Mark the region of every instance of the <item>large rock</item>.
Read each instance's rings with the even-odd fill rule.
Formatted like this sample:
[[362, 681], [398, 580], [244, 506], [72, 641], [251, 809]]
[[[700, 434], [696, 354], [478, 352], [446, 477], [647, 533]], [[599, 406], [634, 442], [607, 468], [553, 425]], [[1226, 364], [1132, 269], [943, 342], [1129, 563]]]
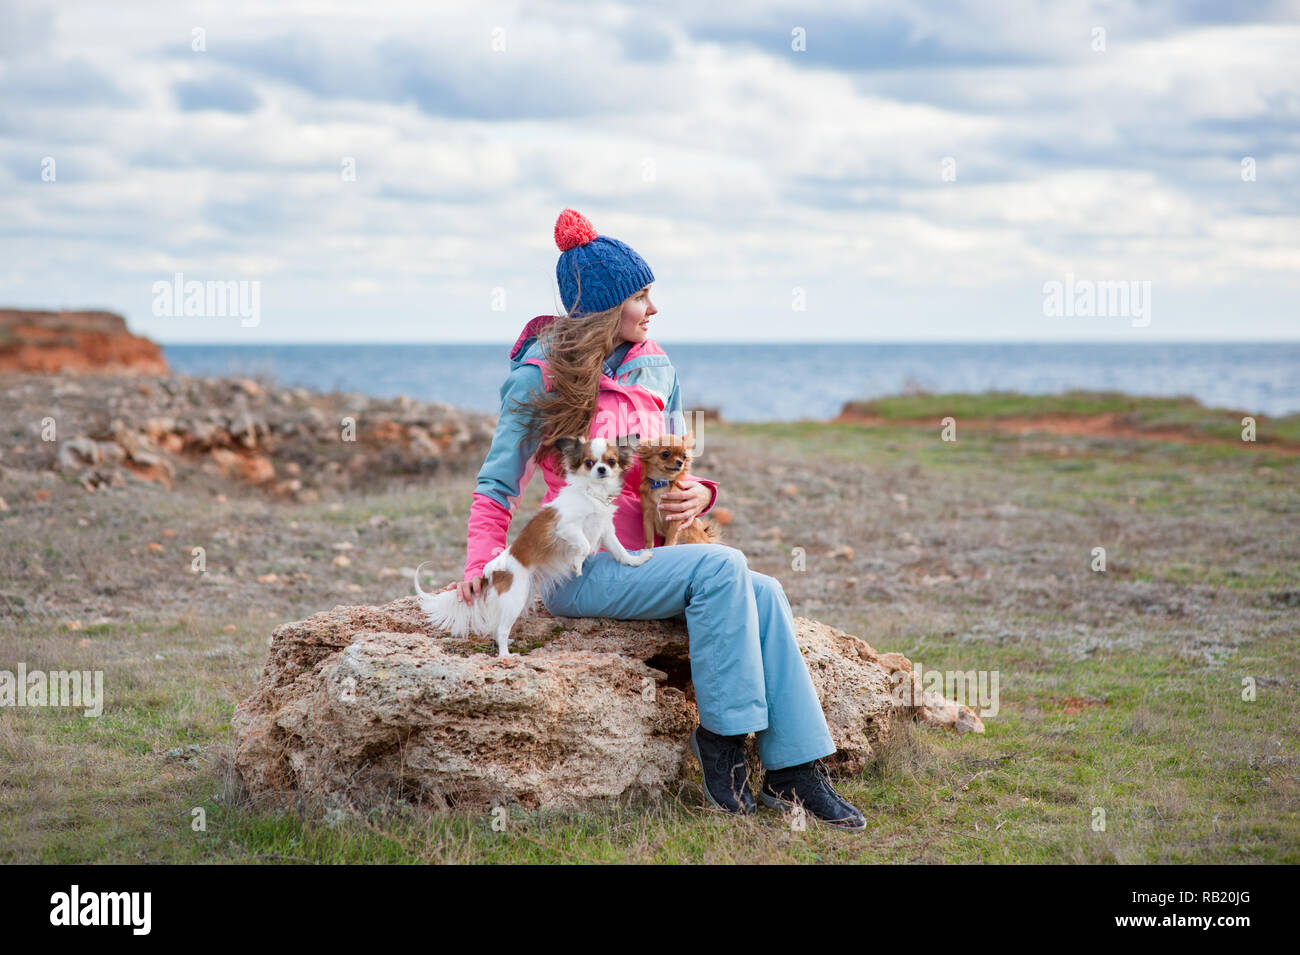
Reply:
[[169, 370], [159, 346], [149, 339], [129, 333], [123, 316], [103, 311], [50, 311], [0, 309], [0, 370], [50, 373], [59, 371], [158, 374], [166, 374]]
[[[577, 808], [595, 799], [655, 790], [699, 772], [687, 741], [696, 719], [685, 619], [644, 621], [551, 617], [543, 610], [516, 625], [512, 647], [523, 652], [499, 661], [491, 641], [462, 641], [430, 631], [412, 596], [380, 607], [342, 607], [276, 628], [260, 686], [234, 711], [235, 765], [253, 796], [366, 806], [397, 798], [446, 807], [484, 809], [500, 803]], [[901, 654], [879, 654], [862, 640], [812, 620], [796, 617], [798, 638], [839, 751], [826, 762], [834, 770], [859, 771], [901, 717], [983, 731], [970, 709], [932, 697], [902, 706], [891, 692], [891, 672], [912, 670]]]

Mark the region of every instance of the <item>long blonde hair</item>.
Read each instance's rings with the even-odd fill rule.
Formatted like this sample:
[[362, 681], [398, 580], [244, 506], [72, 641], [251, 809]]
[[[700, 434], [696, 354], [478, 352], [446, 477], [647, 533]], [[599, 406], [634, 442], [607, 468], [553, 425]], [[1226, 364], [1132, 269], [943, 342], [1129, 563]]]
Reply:
[[524, 421], [525, 441], [539, 441], [535, 457], [540, 464], [549, 455], [556, 456], [555, 441], [565, 436], [588, 437], [595, 414], [597, 398], [604, 360], [618, 343], [622, 309], [622, 302], [604, 312], [559, 316], [545, 326], [537, 335], [551, 374], [551, 390], [538, 395], [531, 403], [516, 402], [516, 406]]

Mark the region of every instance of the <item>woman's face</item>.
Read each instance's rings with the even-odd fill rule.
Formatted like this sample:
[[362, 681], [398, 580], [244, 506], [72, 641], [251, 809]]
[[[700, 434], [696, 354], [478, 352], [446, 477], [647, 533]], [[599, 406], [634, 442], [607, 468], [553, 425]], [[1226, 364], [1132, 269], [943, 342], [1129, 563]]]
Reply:
[[623, 302], [619, 330], [620, 338], [625, 341], [640, 342], [644, 340], [648, 333], [649, 316], [657, 314], [657, 310], [649, 298], [649, 286], [647, 286]]

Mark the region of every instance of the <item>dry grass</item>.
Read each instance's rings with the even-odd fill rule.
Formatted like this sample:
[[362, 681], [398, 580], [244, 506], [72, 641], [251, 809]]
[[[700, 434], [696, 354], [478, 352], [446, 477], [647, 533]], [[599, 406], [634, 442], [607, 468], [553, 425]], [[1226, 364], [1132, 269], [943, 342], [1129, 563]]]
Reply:
[[[402, 805], [323, 818], [252, 805], [229, 766], [230, 714], [258, 679], [272, 627], [338, 603], [382, 603], [409, 592], [408, 567], [430, 558], [438, 576], [460, 575], [468, 478], [448, 476], [421, 488], [385, 487], [340, 505], [274, 505], [257, 495], [125, 488], [90, 495], [47, 474], [6, 472], [7, 512], [0, 512], [0, 666], [102, 669], [109, 705], [97, 720], [59, 710], [0, 710], [0, 861], [812, 862], [1168, 862], [1300, 861], [1300, 755], [1293, 723], [1300, 657], [1293, 619], [1300, 574], [1296, 484], [1300, 463], [1259, 453], [1073, 436], [968, 435], [946, 447], [928, 430], [801, 424], [716, 426], [696, 470], [719, 481], [734, 518], [725, 533], [757, 570], [779, 576], [797, 614], [821, 619], [932, 668], [1000, 671], [1000, 710], [982, 737], [899, 724], [870, 770], [838, 787], [869, 814], [868, 832], [794, 831], [774, 812], [740, 820], [703, 809], [698, 785], [582, 813], [512, 812], [502, 833], [485, 816], [424, 814]], [[206, 547], [208, 575], [190, 572], [192, 546]], [[1107, 548], [1106, 574], [1089, 569], [1094, 546]], [[543, 490], [535, 481], [520, 508], [528, 514]], [[1240, 698], [1245, 676], [1258, 682], [1255, 702]], [[192, 828], [196, 807], [206, 813], [206, 832]], [[791, 568], [800, 547], [807, 570]]]

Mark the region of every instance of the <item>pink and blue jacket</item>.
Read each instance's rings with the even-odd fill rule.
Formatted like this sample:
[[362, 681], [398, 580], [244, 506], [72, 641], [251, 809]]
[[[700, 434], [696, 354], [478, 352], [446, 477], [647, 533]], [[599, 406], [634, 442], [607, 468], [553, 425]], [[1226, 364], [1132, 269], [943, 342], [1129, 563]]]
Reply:
[[[529, 403], [532, 395], [551, 389], [549, 368], [536, 336], [556, 316], [538, 316], [527, 323], [510, 353], [511, 371], [501, 389], [502, 408], [490, 450], [478, 474], [468, 524], [465, 580], [480, 576], [485, 565], [507, 547], [507, 531], [519, 499], [538, 465], [534, 457], [539, 442], [525, 442], [523, 426], [513, 401]], [[643, 439], [654, 439], [665, 433], [681, 434], [687, 431], [676, 374], [666, 354], [653, 340], [647, 339], [629, 348], [613, 379], [602, 374], [590, 436], [614, 440], [636, 432]], [[630, 551], [645, 548], [639, 490], [642, 463], [635, 458], [625, 478], [613, 521], [618, 540]], [[564, 478], [547, 464], [541, 466], [548, 489], [541, 504], [550, 503], [564, 485]], [[713, 509], [717, 498], [717, 482], [688, 474], [683, 477], [710, 487], [712, 497], [704, 513]], [[662, 545], [662, 535], [655, 535], [655, 546]]]

